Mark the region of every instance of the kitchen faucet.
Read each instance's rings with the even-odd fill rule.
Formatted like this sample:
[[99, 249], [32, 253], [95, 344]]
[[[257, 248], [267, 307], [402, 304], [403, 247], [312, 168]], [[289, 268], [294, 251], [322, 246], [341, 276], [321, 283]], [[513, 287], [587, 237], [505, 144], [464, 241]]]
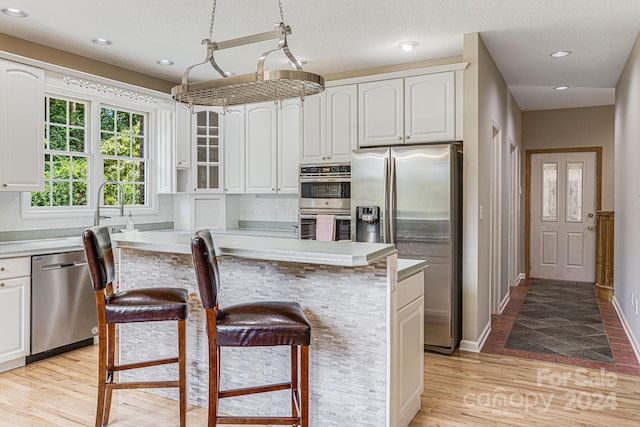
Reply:
[[124, 190], [122, 185], [120, 182], [112, 180], [106, 180], [100, 184], [97, 194], [97, 208], [94, 215], [94, 226], [98, 226], [101, 219], [107, 219], [111, 217], [105, 216], [100, 215], [100, 210], [101, 206], [100, 194], [105, 184], [114, 184], [118, 185], [120, 195], [119, 200], [120, 216], [124, 216], [124, 204], [123, 200], [124, 194]]

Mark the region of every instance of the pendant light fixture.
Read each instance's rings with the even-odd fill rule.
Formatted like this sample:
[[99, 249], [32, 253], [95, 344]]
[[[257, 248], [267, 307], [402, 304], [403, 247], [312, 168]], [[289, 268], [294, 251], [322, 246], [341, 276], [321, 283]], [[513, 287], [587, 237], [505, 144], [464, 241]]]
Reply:
[[[298, 98], [303, 102], [305, 97], [322, 92], [324, 88], [324, 77], [302, 70], [302, 64], [290, 52], [287, 42], [287, 35], [291, 35], [291, 27], [285, 26], [281, 0], [278, 0], [281, 22], [271, 31], [218, 42], [212, 41], [212, 36], [217, 0], [214, 0], [208, 39], [202, 40], [202, 44], [207, 44], [207, 53], [204, 61], [190, 66], [183, 72], [181, 84], [172, 88], [172, 95], [175, 100], [187, 104], [192, 110], [195, 105], [210, 106], [220, 106], [226, 111], [229, 106], [257, 102], [271, 101], [280, 105], [284, 99]], [[232, 75], [221, 68], [214, 59], [214, 51], [256, 43], [274, 39], [278, 40], [277, 47], [263, 53], [258, 60], [256, 73], [241, 75]], [[295, 69], [281, 70], [264, 70], [264, 63], [268, 54], [281, 49]], [[189, 74], [193, 68], [209, 62], [222, 78], [198, 82], [189, 82]]]

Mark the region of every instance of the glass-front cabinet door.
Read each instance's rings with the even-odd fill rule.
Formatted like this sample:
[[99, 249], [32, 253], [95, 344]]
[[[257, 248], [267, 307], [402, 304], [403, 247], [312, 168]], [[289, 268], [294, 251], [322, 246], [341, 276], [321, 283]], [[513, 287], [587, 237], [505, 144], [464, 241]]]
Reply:
[[219, 112], [209, 109], [196, 110], [192, 118], [192, 134], [195, 141], [194, 160], [193, 162], [195, 175], [194, 180], [194, 191], [203, 191], [208, 190], [217, 191], [221, 191], [221, 176], [220, 125], [221, 121]]

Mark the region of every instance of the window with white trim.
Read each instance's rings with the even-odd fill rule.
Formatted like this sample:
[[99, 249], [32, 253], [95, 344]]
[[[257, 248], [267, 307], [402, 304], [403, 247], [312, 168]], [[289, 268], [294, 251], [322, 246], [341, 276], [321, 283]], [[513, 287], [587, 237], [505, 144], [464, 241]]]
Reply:
[[31, 207], [53, 207], [88, 206], [89, 153], [87, 148], [87, 124], [86, 117], [87, 107], [86, 103], [69, 99], [55, 98], [47, 96], [45, 102], [44, 157], [45, 190], [41, 192], [31, 193]]
[[[102, 107], [100, 115], [100, 152], [102, 159], [103, 180], [117, 181], [121, 183], [124, 191], [123, 199], [125, 205], [142, 206], [146, 205], [148, 190], [148, 159], [146, 145], [146, 118], [145, 114], [127, 111], [110, 107]], [[118, 205], [119, 196], [119, 187], [114, 184], [104, 184], [104, 205]]]
[[[63, 96], [48, 94], [45, 98], [45, 127], [44, 131], [45, 157], [45, 191], [26, 194], [30, 196], [27, 206], [38, 212], [69, 211], [95, 209], [96, 202], [103, 206], [116, 206], [122, 198], [125, 205], [133, 207], [150, 207], [151, 186], [149, 181], [150, 175], [149, 136], [148, 131], [149, 113], [132, 110], [93, 101], [82, 101]], [[120, 195], [120, 186], [108, 183], [104, 185], [98, 202], [94, 193], [104, 181], [116, 181], [121, 184], [124, 194]], [[95, 115], [91, 113], [92, 108], [100, 111]]]

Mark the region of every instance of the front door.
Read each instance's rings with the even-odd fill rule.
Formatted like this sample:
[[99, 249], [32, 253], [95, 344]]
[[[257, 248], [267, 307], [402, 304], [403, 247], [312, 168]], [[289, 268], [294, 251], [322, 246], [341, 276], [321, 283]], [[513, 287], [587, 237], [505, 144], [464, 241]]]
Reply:
[[595, 281], [595, 242], [596, 238], [595, 225], [596, 193], [596, 152], [565, 152], [563, 153], [541, 153], [531, 155], [530, 185], [530, 277], [570, 281], [591, 282]]

